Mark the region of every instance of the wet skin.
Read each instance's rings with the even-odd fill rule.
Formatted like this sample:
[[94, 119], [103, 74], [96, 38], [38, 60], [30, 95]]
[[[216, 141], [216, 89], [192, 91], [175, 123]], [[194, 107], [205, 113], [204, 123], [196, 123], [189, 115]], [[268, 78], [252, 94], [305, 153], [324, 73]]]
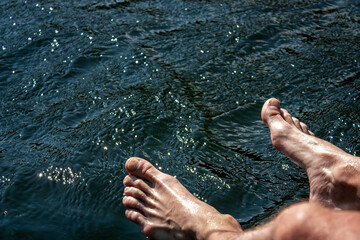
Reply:
[[306, 125], [290, 115], [286, 110], [280, 108], [280, 102], [275, 99], [270, 99], [264, 103], [261, 113], [261, 117], [270, 130], [272, 142], [276, 148], [302, 167], [307, 172], [310, 183], [310, 198], [309, 202], [295, 204], [283, 210], [270, 222], [260, 227], [244, 231], [239, 224], [233, 217], [219, 213], [216, 209], [194, 197], [177, 179], [158, 170], [148, 161], [138, 158], [129, 158], [125, 166], [128, 174], [124, 179], [125, 186], [123, 204], [127, 209], [125, 213], [127, 218], [137, 224], [145, 235], [150, 239], [162, 240], [181, 239], [283, 239], [343, 239], [344, 231], [348, 234], [345, 239], [360, 239], [360, 213], [356, 211], [334, 210], [341, 209], [356, 210], [360, 209], [360, 201], [359, 159], [344, 152], [335, 146], [314, 136], [308, 129]]
[[360, 158], [347, 153], [330, 143], [314, 136], [308, 129], [306, 125], [290, 115], [286, 110], [280, 108], [280, 102], [273, 98], [264, 103], [261, 114], [264, 123], [270, 128], [271, 137], [274, 147], [283, 153], [305, 170], [308, 176], [310, 185], [310, 201], [315, 201], [326, 207], [339, 209], [360, 210]]

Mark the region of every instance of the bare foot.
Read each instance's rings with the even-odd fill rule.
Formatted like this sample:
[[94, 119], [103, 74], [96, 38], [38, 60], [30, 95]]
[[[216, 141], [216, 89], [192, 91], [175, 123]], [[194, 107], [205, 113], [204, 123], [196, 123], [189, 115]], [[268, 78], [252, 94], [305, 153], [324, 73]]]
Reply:
[[265, 124], [270, 128], [271, 138], [274, 147], [283, 153], [300, 166], [307, 172], [310, 184], [310, 201], [316, 201], [327, 207], [343, 209], [347, 209], [360, 210], [360, 158], [350, 155], [332, 144], [316, 137], [308, 129], [306, 125], [290, 115], [286, 110], [280, 108], [280, 103], [276, 98], [271, 98], [265, 102], [262, 109], [261, 116]]
[[146, 160], [138, 158], [130, 158], [125, 165], [129, 175], [124, 178], [124, 183], [126, 187], [124, 191], [126, 196], [123, 199], [123, 204], [127, 209], [125, 213], [127, 218], [137, 224], [145, 235], [150, 239], [165, 240], [179, 239], [183, 240], [192, 239], [222, 239], [218, 237], [223, 233], [228, 233], [241, 234], [242, 230], [239, 224], [233, 217], [219, 213], [216, 209], [194, 197], [177, 179], [169, 175], [162, 173]]

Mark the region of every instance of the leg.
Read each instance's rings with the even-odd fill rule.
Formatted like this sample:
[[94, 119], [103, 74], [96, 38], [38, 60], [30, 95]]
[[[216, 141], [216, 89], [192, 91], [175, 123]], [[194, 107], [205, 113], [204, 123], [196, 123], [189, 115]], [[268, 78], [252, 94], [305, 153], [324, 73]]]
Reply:
[[349, 240], [358, 240], [360, 235], [360, 213], [357, 211], [350, 211], [346, 210], [342, 211], [335, 210], [323, 207], [317, 203], [313, 202], [305, 202], [294, 204], [280, 212], [278, 216], [274, 220], [273, 239], [290, 240], [317, 240], [321, 239], [334, 240], [340, 240], [344, 239]]
[[136, 223], [148, 238], [154, 240], [189, 240], [193, 239], [204, 240], [255, 240], [259, 239], [266, 240], [301, 240], [305, 239], [312, 240], [324, 239], [343, 240], [356, 240], [360, 234], [360, 213], [353, 211], [338, 211], [325, 208], [316, 203], [305, 203], [295, 204], [280, 212], [275, 219], [264, 225], [244, 232], [235, 219], [228, 215], [221, 214], [212, 207], [194, 197], [174, 178], [161, 172], [145, 160], [137, 158], [130, 158], [125, 165], [129, 175], [123, 180], [126, 186], [123, 204], [127, 208], [126, 213], [127, 218]]
[[345, 152], [328, 142], [315, 137], [313, 133], [307, 130], [307, 126], [291, 116], [286, 110], [280, 108], [280, 102], [276, 99], [272, 98], [265, 102], [261, 114], [263, 120], [270, 130], [272, 142], [275, 147], [304, 169], [307, 173], [310, 184], [310, 201], [316, 201], [327, 207], [343, 209], [353, 209], [360, 210], [360, 158], [351, 155]]

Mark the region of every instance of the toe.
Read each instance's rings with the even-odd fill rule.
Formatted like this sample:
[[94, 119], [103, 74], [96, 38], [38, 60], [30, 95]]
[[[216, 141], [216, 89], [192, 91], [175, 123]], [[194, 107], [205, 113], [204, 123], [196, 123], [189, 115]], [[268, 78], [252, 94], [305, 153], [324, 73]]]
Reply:
[[125, 212], [125, 216], [131, 221], [137, 224], [140, 228], [141, 229], [143, 229], [145, 225], [146, 221], [146, 217], [139, 212], [133, 209], [127, 209]]
[[134, 157], [129, 159], [128, 159], [125, 165], [126, 169], [130, 175], [132, 175], [145, 180], [151, 183], [152, 183], [156, 182], [159, 175], [163, 174], [158, 170], [149, 162], [143, 159]]
[[130, 209], [136, 210], [138, 212], [145, 217], [152, 216], [156, 215], [155, 214], [153, 207], [131, 196], [125, 196], [122, 201], [125, 208]]
[[292, 120], [295, 126], [301, 131], [303, 131], [301, 126], [300, 123], [299, 119], [298, 119], [294, 117], [292, 117]]
[[124, 180], [123, 182], [126, 187], [132, 187], [136, 188], [140, 191], [144, 192], [147, 195], [151, 196], [152, 194], [152, 188], [146, 183], [141, 179], [137, 177], [128, 175], [124, 178]]
[[143, 203], [137, 199], [133, 197], [129, 196], [125, 196], [122, 201], [124, 206], [128, 209], [134, 209], [140, 212], [144, 213], [145, 209], [145, 207]]
[[147, 198], [145, 193], [144, 192], [139, 190], [138, 188], [132, 187], [126, 187], [124, 190], [125, 195], [127, 196], [131, 196], [138, 199], [142, 200], [142, 201]]
[[271, 98], [265, 102], [262, 108], [261, 115], [261, 117], [265, 124], [269, 125], [269, 121], [275, 117], [276, 118], [281, 118], [280, 106], [280, 102], [276, 99], [275, 98]]
[[291, 115], [289, 114], [287, 110], [283, 109], [281, 109], [282, 115], [285, 121], [291, 125], [295, 125], [293, 121], [293, 119]]
[[315, 134], [311, 131], [309, 130], [307, 125], [305, 123], [301, 122], [300, 123], [300, 124], [302, 128], [304, 133], [309, 134], [307, 135], [315, 136]]
[[303, 132], [307, 134], [311, 135], [309, 132], [307, 125], [304, 123], [300, 122], [301, 127]]
[[150, 197], [149, 197], [142, 191], [137, 188], [133, 187], [126, 187], [124, 190], [125, 197], [126, 196], [130, 196], [134, 198], [138, 199], [143, 202], [148, 206], [154, 206], [154, 205]]

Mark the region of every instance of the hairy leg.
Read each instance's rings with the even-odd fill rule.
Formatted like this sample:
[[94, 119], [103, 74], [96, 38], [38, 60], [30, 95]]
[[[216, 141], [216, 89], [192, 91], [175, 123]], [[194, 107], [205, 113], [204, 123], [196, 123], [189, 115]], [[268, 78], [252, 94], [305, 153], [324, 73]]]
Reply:
[[327, 207], [343, 209], [352, 209], [360, 210], [360, 158], [350, 155], [332, 144], [316, 137], [310, 132], [305, 124], [294, 118], [284, 109], [280, 108], [280, 103], [277, 99], [271, 98], [264, 105], [262, 109], [261, 116], [265, 124], [269, 127], [271, 135], [272, 142], [275, 147], [304, 169], [307, 173], [310, 184], [310, 201], [315, 201]]

